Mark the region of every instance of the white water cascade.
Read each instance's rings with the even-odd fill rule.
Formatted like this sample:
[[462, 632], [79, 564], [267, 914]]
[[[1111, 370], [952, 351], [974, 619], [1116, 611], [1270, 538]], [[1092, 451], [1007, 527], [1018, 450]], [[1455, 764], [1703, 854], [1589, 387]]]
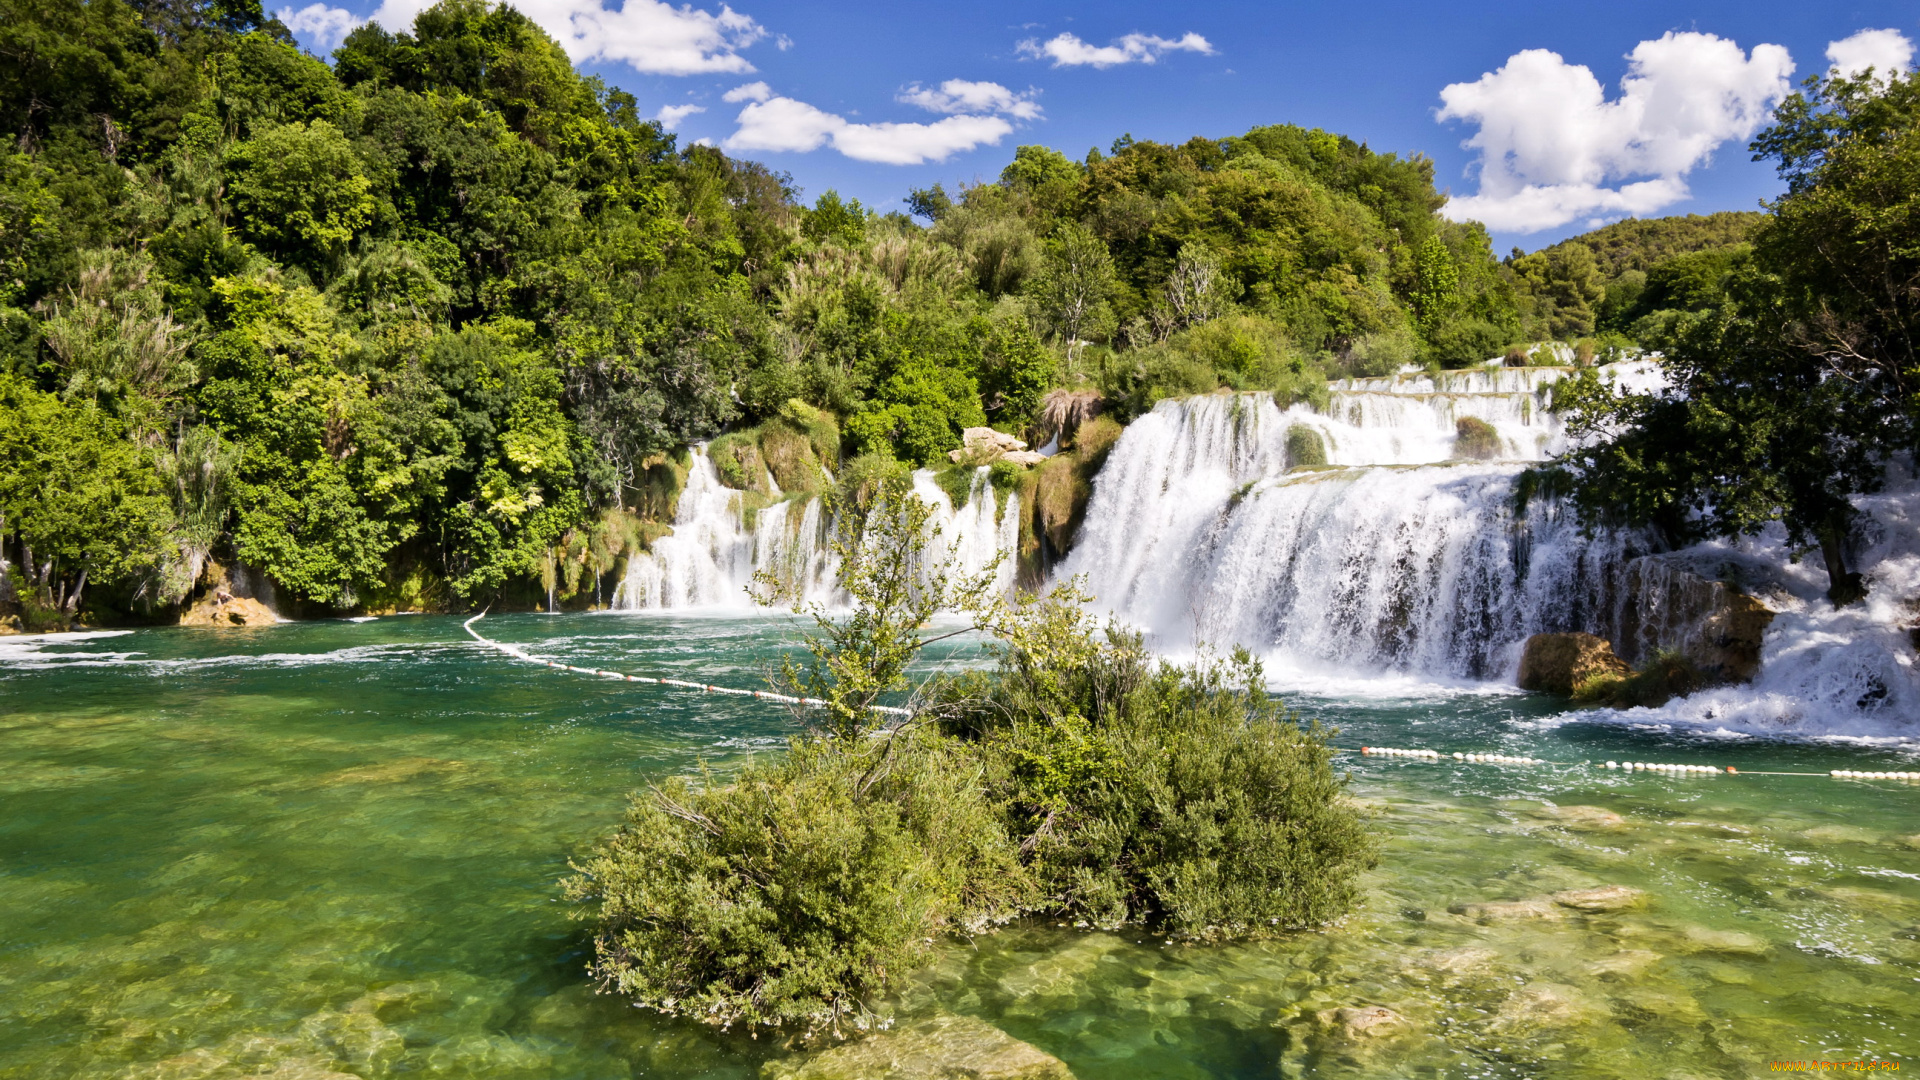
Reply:
[[[1429, 376], [1339, 383], [1323, 413], [1301, 405], [1282, 411], [1264, 394], [1222, 394], [1165, 402], [1127, 428], [1095, 484], [1085, 525], [1060, 574], [1083, 574], [1102, 604], [1167, 647], [1248, 645], [1282, 668], [1396, 671], [1450, 679], [1498, 679], [1517, 663], [1517, 647], [1528, 635], [1597, 619], [1607, 603], [1612, 568], [1630, 554], [1624, 537], [1581, 542], [1549, 502], [1539, 501], [1517, 520], [1510, 510], [1514, 477], [1524, 466], [1561, 448], [1561, 427], [1545, 407], [1547, 386], [1563, 373], [1549, 368], [1457, 372], [1437, 386]], [[1450, 464], [1459, 418], [1471, 416], [1493, 425], [1508, 462]], [[1288, 442], [1303, 428], [1320, 436], [1328, 465], [1290, 468]]]
[[[1777, 530], [1752, 540], [1650, 556], [1646, 538], [1629, 532], [1584, 536], [1554, 499], [1538, 498], [1516, 511], [1513, 481], [1524, 468], [1564, 447], [1562, 427], [1545, 406], [1557, 369], [1488, 370], [1338, 383], [1325, 410], [1277, 408], [1266, 394], [1219, 394], [1166, 402], [1128, 426], [1096, 480], [1083, 528], [1056, 576], [1083, 575], [1101, 605], [1165, 650], [1244, 645], [1265, 657], [1276, 682], [1300, 686], [1404, 674], [1418, 680], [1512, 682], [1523, 641], [1533, 633], [1582, 630], [1611, 637], [1622, 656], [1639, 662], [1689, 628], [1666, 625], [1649, 634], [1659, 596], [1633, 585], [1681, 567], [1707, 580], [1734, 580], [1778, 613], [1764, 640], [1762, 671], [1753, 684], [1708, 691], [1627, 718], [1805, 735], [1920, 735], [1920, 673], [1905, 625], [1920, 618], [1920, 481], [1894, 475], [1887, 495], [1858, 500], [1868, 526], [1860, 563], [1874, 592], [1868, 604], [1834, 613], [1819, 595], [1826, 585], [1818, 567], [1794, 562]], [[1467, 415], [1489, 423], [1499, 435], [1501, 461], [1455, 461], [1456, 422]], [[1303, 428], [1319, 434], [1328, 465], [1292, 467], [1287, 454]], [[1620, 365], [1611, 374], [1636, 387], [1658, 376], [1647, 364]]]
[[[750, 610], [757, 606], [749, 594], [757, 573], [771, 573], [787, 586], [790, 596], [834, 607], [846, 602], [837, 585], [837, 562], [828, 543], [831, 521], [818, 496], [791, 497], [748, 513], [744, 493], [724, 486], [703, 447], [695, 447], [676, 511], [671, 535], [653, 541], [650, 551], [632, 556], [611, 603], [615, 610], [697, 609]], [[985, 467], [975, 471], [967, 500], [958, 509], [926, 469], [914, 474], [914, 490], [932, 506], [938, 531], [929, 550], [929, 557], [946, 560], [956, 574], [978, 574], [1000, 553], [1005, 553], [995, 574], [1001, 589], [1012, 588], [1019, 510], [998, 500]]]

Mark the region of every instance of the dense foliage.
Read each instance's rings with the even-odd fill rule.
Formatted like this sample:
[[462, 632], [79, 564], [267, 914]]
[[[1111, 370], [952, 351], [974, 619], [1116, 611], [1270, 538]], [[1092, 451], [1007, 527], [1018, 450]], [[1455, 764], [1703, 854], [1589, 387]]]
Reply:
[[[24, 494], [1, 505], [0, 546], [46, 563], [26, 592], [78, 603], [85, 573], [102, 608], [164, 608], [188, 596], [210, 561], [252, 563], [279, 583], [282, 599], [340, 609], [595, 593], [622, 553], [644, 545], [673, 510], [670, 459], [688, 443], [776, 421], [836, 435], [812, 459], [878, 455], [915, 465], [943, 463], [966, 425], [1026, 429], [1050, 390], [1086, 392], [1122, 422], [1162, 397], [1230, 386], [1315, 401], [1328, 375], [1485, 360], [1523, 334], [1521, 300], [1478, 227], [1444, 222], [1427, 160], [1380, 153], [1326, 132], [1279, 126], [1173, 146], [1124, 139], [1077, 162], [1044, 147], [1021, 147], [996, 183], [913, 193], [920, 220], [876, 214], [829, 191], [805, 205], [786, 176], [674, 139], [640, 117], [633, 96], [576, 73], [557, 44], [518, 11], [481, 0], [443, 0], [403, 34], [363, 25], [325, 62], [304, 54], [255, 1], [7, 0], [0, 8], [0, 112], [16, 142], [0, 159], [0, 369], [59, 405], [11, 416], [22, 475], [57, 467], [35, 456], [71, 426], [124, 446], [77, 498], [119, 529], [109, 542], [48, 540]], [[728, 481], [749, 490], [759, 476], [745, 467]]]
[[[812, 728], [775, 761], [752, 761], [733, 777], [672, 781], [634, 799], [625, 827], [579, 863], [568, 890], [597, 925], [594, 972], [602, 983], [650, 1007], [711, 1021], [831, 1026], [866, 1007], [891, 976], [926, 958], [938, 934], [976, 931], [1027, 914], [1105, 928], [1142, 924], [1187, 940], [1269, 936], [1336, 918], [1352, 904], [1359, 872], [1373, 863], [1373, 842], [1333, 768], [1324, 732], [1301, 728], [1264, 690], [1258, 666], [1245, 657], [1182, 666], [1151, 659], [1136, 636], [1100, 630], [1073, 585], [1013, 603], [923, 566], [926, 509], [901, 480], [883, 481], [862, 540], [842, 536], [842, 554], [871, 553], [843, 564], [856, 611], [839, 621], [815, 612], [822, 632], [808, 644], [814, 663], [788, 666], [788, 684], [831, 705], [802, 715]], [[906, 662], [932, 638], [917, 628], [937, 606], [962, 607], [998, 642], [993, 670], [940, 678], [919, 688], [912, 719], [879, 726], [868, 707], [883, 693], [907, 689]]]
[[1850, 541], [1857, 514], [1851, 497], [1878, 489], [1893, 456], [1915, 451], [1920, 362], [1914, 350], [1920, 291], [1920, 74], [1883, 79], [1869, 75], [1815, 79], [1781, 106], [1775, 123], [1753, 143], [1757, 155], [1775, 160], [1789, 188], [1727, 266], [1674, 286], [1698, 289], [1696, 310], [1676, 314], [1658, 336], [1670, 385], [1658, 393], [1624, 394], [1590, 374], [1559, 388], [1556, 404], [1567, 411], [1574, 434], [1592, 437], [1566, 461], [1579, 477], [1573, 491], [1592, 519], [1651, 523], [1673, 544], [1702, 536], [1750, 534], [1778, 520], [1795, 546], [1821, 551], [1836, 605], [1863, 597], [1866, 584], [1851, 565]]

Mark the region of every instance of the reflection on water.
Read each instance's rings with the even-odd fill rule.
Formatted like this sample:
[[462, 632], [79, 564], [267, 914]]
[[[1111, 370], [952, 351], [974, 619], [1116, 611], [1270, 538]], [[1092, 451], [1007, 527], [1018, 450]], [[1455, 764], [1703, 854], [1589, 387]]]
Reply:
[[[653, 1017], [585, 989], [583, 939], [555, 894], [567, 857], [616, 820], [626, 794], [655, 776], [780, 745], [785, 717], [755, 703], [560, 677], [464, 646], [454, 619], [405, 618], [228, 632], [168, 630], [5, 648], [0, 671], [0, 1074], [9, 1077], [489, 1077], [753, 1077], [778, 1046]], [[1035, 925], [951, 945], [886, 1005], [903, 1017], [953, 1011], [982, 1018], [1064, 1059], [1078, 1077], [1751, 1075], [1778, 1058], [1907, 1060], [1920, 1027], [1920, 787], [1801, 778], [1628, 776], [1578, 764], [1610, 758], [1734, 764], [1744, 769], [1916, 768], [1894, 749], [1716, 740], [1558, 720], [1539, 699], [1428, 689], [1419, 698], [1295, 702], [1345, 728], [1340, 741], [1526, 754], [1568, 764], [1531, 768], [1356, 759], [1354, 788], [1389, 838], [1364, 907], [1336, 929], [1257, 945], [1199, 948]], [[786, 627], [766, 620], [530, 616], [488, 620], [492, 636], [575, 662], [752, 686], [777, 655]]]

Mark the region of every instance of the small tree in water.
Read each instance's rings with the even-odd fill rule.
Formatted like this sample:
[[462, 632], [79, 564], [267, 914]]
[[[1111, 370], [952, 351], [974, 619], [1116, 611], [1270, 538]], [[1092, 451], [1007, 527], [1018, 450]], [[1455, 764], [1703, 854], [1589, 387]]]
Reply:
[[[1086, 612], [1077, 582], [1017, 601], [994, 594], [990, 574], [958, 580], [926, 561], [930, 513], [904, 482], [888, 485], [837, 541], [852, 611], [839, 618], [816, 606], [809, 662], [785, 667], [783, 682], [829, 704], [779, 759], [749, 762], [724, 785], [710, 774], [671, 780], [635, 797], [624, 828], [576, 865], [566, 891], [597, 924], [594, 978], [650, 1008], [718, 1023], [780, 1024], [833, 1033], [863, 1022], [890, 978], [925, 961], [944, 932], [974, 932], [1028, 914], [1103, 926], [1144, 924], [1195, 940], [1276, 935], [1330, 920], [1351, 906], [1358, 874], [1373, 862], [1373, 841], [1344, 792], [1322, 732], [1298, 727], [1262, 689], [1258, 665], [1243, 653], [1227, 664], [1175, 665], [1150, 658], [1137, 635], [1102, 629]], [[907, 688], [907, 665], [926, 644], [977, 627], [995, 638], [996, 668], [936, 679], [918, 688], [913, 719], [875, 729], [869, 708], [879, 695]], [[924, 637], [920, 627], [946, 603], [963, 608], [964, 628]], [[762, 580], [762, 597], [778, 595], [778, 583]]]
[[[978, 619], [959, 629], [925, 638], [920, 630], [941, 610], [976, 615], [993, 611], [993, 585], [998, 558], [980, 574], [956, 577], [948, 563], [926, 560], [928, 547], [940, 535], [929, 505], [916, 496], [906, 475], [886, 476], [864, 507], [842, 499], [831, 500], [838, 524], [829, 545], [839, 561], [839, 583], [853, 601], [851, 613], [838, 613], [822, 604], [799, 602], [794, 610], [812, 618], [819, 633], [804, 642], [811, 659], [805, 665], [786, 658], [777, 680], [798, 695], [827, 701], [823, 727], [837, 738], [854, 738], [865, 732], [874, 715], [872, 707], [882, 695], [907, 687], [906, 669], [924, 646], [981, 628]], [[755, 600], [770, 606], [792, 599], [787, 581], [763, 570], [755, 574]]]

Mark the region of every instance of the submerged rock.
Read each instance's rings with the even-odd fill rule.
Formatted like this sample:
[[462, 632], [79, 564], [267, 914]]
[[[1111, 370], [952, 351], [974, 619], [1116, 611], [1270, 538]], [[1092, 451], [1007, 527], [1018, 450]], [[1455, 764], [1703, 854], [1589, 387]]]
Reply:
[[1551, 806], [1543, 811], [1542, 815], [1565, 827], [1581, 830], [1611, 830], [1623, 828], [1628, 824], [1626, 819], [1618, 813], [1596, 806], [1577, 805], [1573, 806]]
[[1505, 1031], [1520, 1031], [1545, 1027], [1563, 1027], [1585, 1022], [1597, 1014], [1599, 1009], [1573, 986], [1543, 982], [1529, 984], [1512, 994], [1502, 1004], [1492, 1024], [1493, 1029]]
[[762, 1074], [769, 1080], [1073, 1080], [1067, 1066], [1057, 1058], [974, 1017], [942, 1016], [874, 1035], [811, 1056], [767, 1063]]
[[1555, 892], [1549, 899], [1562, 906], [1589, 913], [1600, 913], [1616, 911], [1637, 907], [1645, 902], [1646, 895], [1642, 890], [1620, 885], [1609, 885], [1596, 888]]
[[1401, 1014], [1381, 1006], [1357, 1006], [1321, 1010], [1315, 1014], [1315, 1020], [1323, 1031], [1345, 1041], [1357, 1041], [1373, 1039], [1399, 1034], [1410, 1029], [1411, 1023]]
[[1624, 949], [1617, 953], [1589, 963], [1585, 968], [1587, 975], [1604, 980], [1623, 980], [1636, 978], [1664, 957], [1660, 954], [1649, 950], [1637, 949]]
[[1611, 644], [1605, 639], [1586, 633], [1533, 634], [1525, 643], [1517, 684], [1523, 689], [1569, 696], [1582, 684], [1601, 676], [1625, 676], [1631, 673], [1626, 663], [1614, 655]]
[[256, 627], [273, 625], [281, 621], [268, 607], [257, 600], [241, 597], [223, 597], [216, 593], [205, 598], [181, 614], [179, 625], [193, 627]]
[[1562, 913], [1552, 901], [1541, 898], [1523, 900], [1452, 904], [1448, 909], [1451, 913], [1481, 922], [1523, 920], [1550, 920], [1562, 918]]

